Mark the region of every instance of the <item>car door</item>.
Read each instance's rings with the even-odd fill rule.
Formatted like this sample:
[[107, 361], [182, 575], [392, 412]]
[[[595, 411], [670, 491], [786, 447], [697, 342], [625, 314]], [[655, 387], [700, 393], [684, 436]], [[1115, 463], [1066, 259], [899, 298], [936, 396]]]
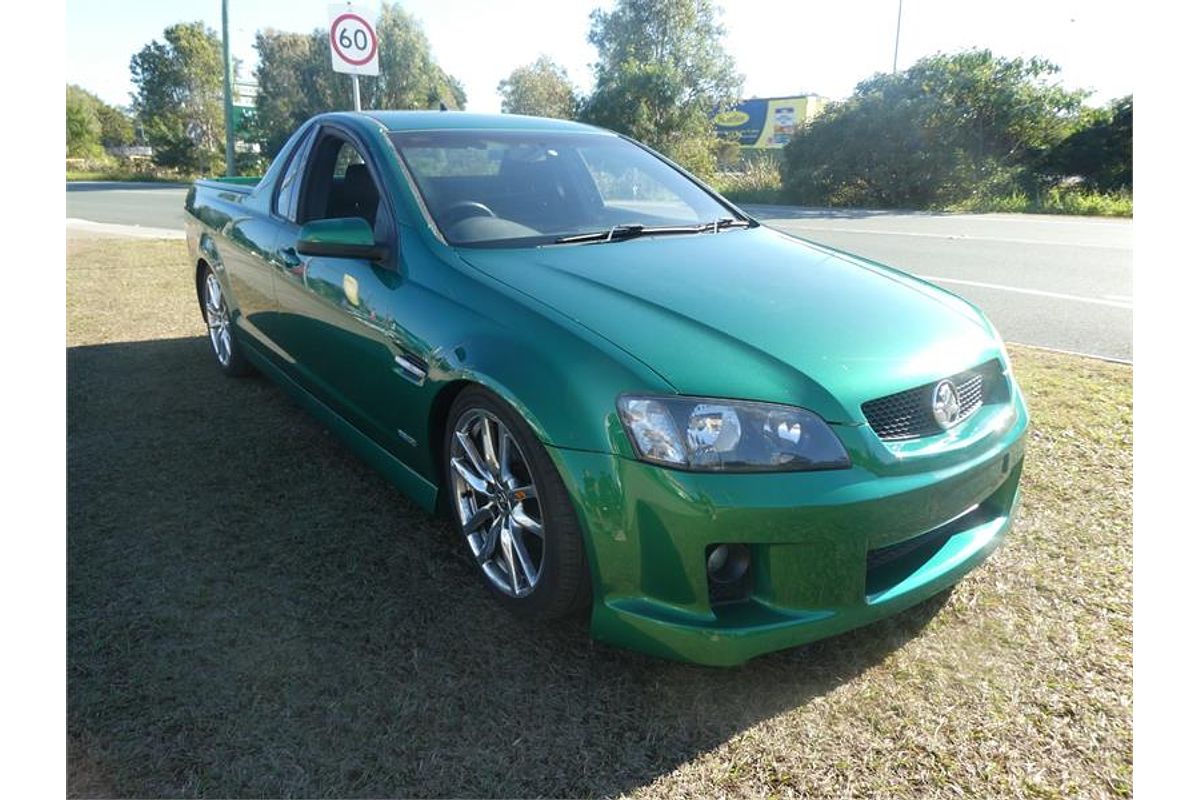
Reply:
[[294, 206], [302, 173], [315, 133], [315, 126], [311, 126], [285, 145], [283, 150], [284, 166], [274, 178], [269, 171], [259, 189], [264, 195], [255, 199], [255, 213], [240, 220], [231, 226], [227, 236], [234, 240], [225, 261], [232, 291], [241, 309], [245, 321], [242, 325], [277, 359], [281, 352], [275, 342], [278, 336], [281, 316], [277, 299], [278, 272], [285, 266], [280, 262], [277, 244], [282, 222], [290, 222], [294, 217]]
[[[428, 344], [414, 340], [405, 325], [405, 308], [415, 300], [404, 276], [393, 204], [381, 191], [382, 183], [365, 147], [347, 131], [328, 126], [315, 138], [297, 198], [294, 218], [285, 222], [277, 244], [277, 293], [281, 318], [277, 341], [294, 361], [293, 370], [300, 381], [315, 395], [361, 431], [407, 462], [412, 463], [426, 403]], [[376, 241], [387, 248], [388, 256], [380, 261], [359, 258], [301, 255], [296, 247], [305, 222], [358, 216], [373, 226]]]
[[276, 308], [273, 280], [272, 260], [278, 230], [274, 221], [249, 204], [247, 196], [230, 193], [230, 199], [237, 197], [239, 213], [235, 213], [227, 224], [213, 231], [217, 254], [229, 285], [231, 300], [236, 309], [234, 323], [250, 334], [261, 344], [265, 338], [263, 330]]

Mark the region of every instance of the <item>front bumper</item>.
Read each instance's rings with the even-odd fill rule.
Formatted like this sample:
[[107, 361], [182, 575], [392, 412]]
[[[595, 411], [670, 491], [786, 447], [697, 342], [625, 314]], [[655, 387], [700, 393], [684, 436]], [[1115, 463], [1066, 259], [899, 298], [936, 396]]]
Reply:
[[[1027, 416], [1020, 394], [1015, 395], [1007, 423], [963, 446], [888, 465], [855, 455], [852, 469], [809, 473], [705, 474], [669, 470], [614, 455], [550, 448], [578, 510], [586, 536], [594, 587], [592, 631], [596, 639], [663, 657], [716, 666], [736, 665], [760, 654], [824, 638], [893, 614], [947, 589], [988, 556], [1009, 530], [1018, 505]], [[749, 587], [743, 600], [725, 603], [710, 602], [706, 560], [709, 546], [743, 542], [751, 552]], [[850, 429], [843, 437], [870, 436], [864, 429]]]

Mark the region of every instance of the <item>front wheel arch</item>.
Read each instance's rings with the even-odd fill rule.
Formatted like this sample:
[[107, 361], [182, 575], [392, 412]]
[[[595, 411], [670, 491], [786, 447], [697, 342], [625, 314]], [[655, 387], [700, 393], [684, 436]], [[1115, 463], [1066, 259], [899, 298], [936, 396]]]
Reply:
[[530, 466], [537, 466], [532, 478], [539, 488], [539, 503], [547, 529], [556, 543], [550, 557], [554, 576], [527, 601], [504, 602], [520, 614], [551, 619], [576, 615], [588, 609], [592, 601], [595, 566], [586, 527], [566, 483], [566, 478], [549, 449], [520, 406], [482, 382], [463, 380], [442, 390], [448, 400], [444, 409], [444, 423], [439, 430], [430, 434], [438, 436], [440, 502], [452, 527], [461, 534], [461, 521], [455, 514], [453, 495], [456, 491], [448, 477], [451, 431], [457, 419], [474, 409], [492, 410], [500, 420], [509, 415], [513, 418], [508, 424]]
[[457, 379], [449, 382], [438, 391], [431, 404], [425, 440], [431, 449], [433, 465], [438, 486], [438, 512], [444, 514], [449, 514], [451, 510], [448, 499], [450, 493], [443, 484], [447, 455], [444, 444], [446, 426], [450, 424], [449, 412], [459, 394], [469, 387], [483, 385], [464, 379]]
[[558, 444], [552, 440], [544, 426], [530, 407], [518, 399], [517, 395], [502, 383], [482, 374], [471, 373], [459, 376], [447, 382], [438, 392], [431, 403], [425, 440], [436, 447], [434, 462], [440, 476], [445, 456], [439, 439], [444, 433], [450, 409], [458, 395], [468, 388], [479, 388], [493, 395], [504, 403], [527, 424], [543, 447]]

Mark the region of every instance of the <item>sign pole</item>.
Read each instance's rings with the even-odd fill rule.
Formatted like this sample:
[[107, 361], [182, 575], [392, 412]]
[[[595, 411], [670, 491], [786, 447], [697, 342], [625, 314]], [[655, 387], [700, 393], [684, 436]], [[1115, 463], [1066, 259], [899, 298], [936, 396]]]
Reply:
[[226, 176], [236, 176], [235, 150], [234, 143], [232, 92], [232, 61], [230, 55], [230, 48], [228, 26], [228, 0], [222, 0], [222, 23], [224, 74], [224, 95]]
[[352, 75], [354, 111], [361, 111], [360, 89], [359, 84], [359, 77], [356, 73]]

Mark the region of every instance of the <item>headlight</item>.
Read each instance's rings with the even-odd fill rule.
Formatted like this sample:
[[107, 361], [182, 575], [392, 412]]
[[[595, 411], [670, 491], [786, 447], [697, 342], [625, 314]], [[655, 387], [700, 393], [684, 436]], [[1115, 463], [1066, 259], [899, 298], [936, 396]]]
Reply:
[[701, 471], [788, 471], [845, 468], [850, 466], [849, 458], [841, 443], [822, 419], [804, 409], [776, 404], [703, 398], [623, 396], [618, 399], [618, 408], [623, 424], [639, 455], [643, 460], [683, 469]]

